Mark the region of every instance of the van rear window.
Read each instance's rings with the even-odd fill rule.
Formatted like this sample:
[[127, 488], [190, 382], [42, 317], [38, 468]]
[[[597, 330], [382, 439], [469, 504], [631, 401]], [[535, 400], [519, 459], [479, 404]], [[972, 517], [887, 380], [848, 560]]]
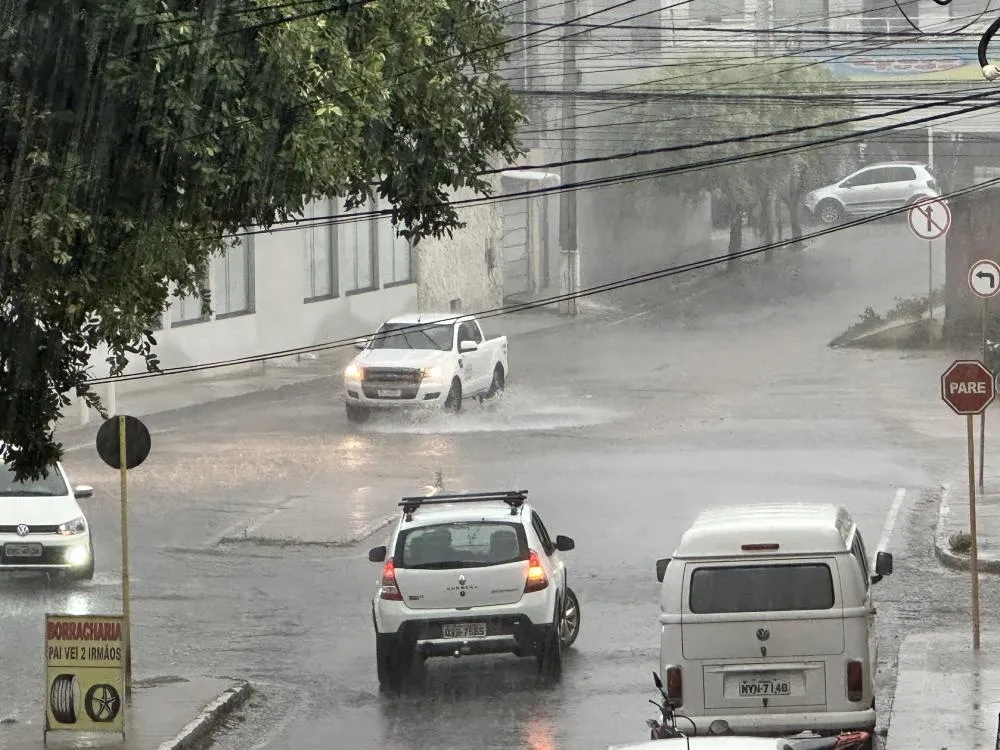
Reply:
[[691, 574], [689, 610], [697, 614], [763, 612], [814, 610], [832, 609], [835, 599], [832, 575], [827, 564], [789, 564], [785, 565], [701, 567]]

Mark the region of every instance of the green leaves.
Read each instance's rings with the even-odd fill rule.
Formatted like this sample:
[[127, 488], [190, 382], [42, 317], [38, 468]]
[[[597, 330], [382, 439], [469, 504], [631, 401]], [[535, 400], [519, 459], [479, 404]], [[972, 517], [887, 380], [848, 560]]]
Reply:
[[26, 6], [25, 16], [0, 22], [0, 206], [0, 438], [21, 475], [36, 475], [59, 453], [50, 428], [72, 392], [98, 403], [86, 384], [88, 355], [99, 343], [107, 343], [112, 371], [121, 371], [132, 354], [156, 366], [150, 329], [169, 301], [170, 289], [195, 290], [210, 256], [223, 249], [223, 237], [252, 225], [267, 227], [300, 211], [306, 197], [341, 195], [352, 204], [376, 193], [393, 204], [401, 232], [415, 238], [448, 233], [461, 224], [447, 201], [448, 186], [490, 189], [478, 172], [517, 155], [518, 104], [497, 72], [503, 53], [503, 16], [496, 4], [462, 0], [379, 0], [332, 11], [328, 2], [273, 3], [269, 0], [222, 0], [208, 5], [179, 0], [41, 0]]

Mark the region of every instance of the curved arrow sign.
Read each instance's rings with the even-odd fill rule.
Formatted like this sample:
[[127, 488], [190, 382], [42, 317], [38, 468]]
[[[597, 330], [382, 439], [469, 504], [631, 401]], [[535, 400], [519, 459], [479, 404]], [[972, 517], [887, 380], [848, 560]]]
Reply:
[[1000, 265], [991, 259], [984, 259], [976, 262], [971, 266], [969, 274], [969, 285], [972, 292], [977, 296], [983, 299], [989, 299], [1000, 293]]

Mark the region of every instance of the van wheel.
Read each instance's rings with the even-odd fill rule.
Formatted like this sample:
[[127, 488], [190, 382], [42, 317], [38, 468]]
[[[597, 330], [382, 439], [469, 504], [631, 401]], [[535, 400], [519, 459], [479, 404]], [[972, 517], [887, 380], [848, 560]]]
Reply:
[[486, 399], [495, 399], [502, 396], [505, 388], [505, 375], [502, 365], [497, 364], [494, 371], [490, 387], [486, 395]]

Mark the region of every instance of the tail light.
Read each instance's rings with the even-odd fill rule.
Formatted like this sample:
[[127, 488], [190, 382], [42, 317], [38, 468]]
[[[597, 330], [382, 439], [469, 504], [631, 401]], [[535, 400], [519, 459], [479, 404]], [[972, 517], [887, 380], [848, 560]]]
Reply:
[[847, 685], [847, 696], [849, 701], [854, 702], [860, 702], [863, 698], [863, 666], [861, 661], [855, 660], [849, 660], [846, 665]]
[[391, 559], [385, 562], [382, 573], [381, 586], [379, 593], [379, 598], [384, 600], [397, 601], [402, 601], [402, 596], [397, 584], [394, 567], [394, 563]]
[[683, 680], [681, 667], [677, 666], [671, 666], [666, 671], [666, 690], [668, 705], [673, 708], [680, 708], [683, 704]]
[[524, 592], [527, 593], [538, 591], [545, 589], [548, 585], [547, 577], [538, 555], [534, 550], [529, 550], [529, 564]]

